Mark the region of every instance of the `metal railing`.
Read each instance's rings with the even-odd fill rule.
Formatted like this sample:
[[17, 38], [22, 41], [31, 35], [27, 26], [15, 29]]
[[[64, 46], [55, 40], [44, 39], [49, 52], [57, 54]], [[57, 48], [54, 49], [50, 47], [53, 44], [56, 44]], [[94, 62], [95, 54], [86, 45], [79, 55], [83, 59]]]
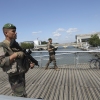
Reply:
[[[80, 64], [86, 63], [89, 64], [90, 59], [94, 59], [95, 58], [94, 54], [96, 53], [100, 53], [100, 51], [56, 51], [56, 55], [55, 55], [57, 63], [57, 65], [75, 65], [73, 66], [78, 67], [79, 63]], [[36, 59], [38, 60], [40, 67], [41, 67], [45, 66], [49, 59], [49, 55], [48, 51], [33, 51], [33, 52], [32, 56]], [[33, 55], [36, 54], [38, 55]]]

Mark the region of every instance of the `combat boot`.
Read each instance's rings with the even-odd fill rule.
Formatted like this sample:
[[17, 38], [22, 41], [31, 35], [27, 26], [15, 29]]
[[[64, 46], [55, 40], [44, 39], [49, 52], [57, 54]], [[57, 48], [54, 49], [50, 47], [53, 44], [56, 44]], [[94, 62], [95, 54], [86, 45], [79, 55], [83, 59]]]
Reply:
[[61, 70], [56, 66], [53, 68], [57, 71]]
[[48, 64], [45, 68], [45, 70], [49, 69], [48, 66]]
[[46, 65], [45, 70], [50, 69], [48, 68], [49, 64], [49, 61]]

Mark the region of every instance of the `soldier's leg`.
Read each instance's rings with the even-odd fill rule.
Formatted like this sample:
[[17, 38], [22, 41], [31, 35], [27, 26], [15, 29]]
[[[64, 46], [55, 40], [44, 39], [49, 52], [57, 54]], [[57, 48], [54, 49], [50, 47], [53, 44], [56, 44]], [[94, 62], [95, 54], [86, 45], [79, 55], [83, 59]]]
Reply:
[[13, 94], [13, 96], [23, 97], [27, 97], [27, 95], [25, 89], [25, 73], [22, 73], [17, 75], [11, 76], [9, 76], [9, 80]]
[[52, 55], [51, 58], [53, 62], [54, 66], [54, 68], [57, 67], [55, 56], [56, 55]]
[[52, 55], [51, 57], [54, 65], [54, 69], [59, 70], [57, 66], [56, 59], [55, 60], [55, 55]]
[[48, 69], [48, 67], [51, 62], [51, 56], [49, 56], [49, 59], [46, 65], [45, 69]]

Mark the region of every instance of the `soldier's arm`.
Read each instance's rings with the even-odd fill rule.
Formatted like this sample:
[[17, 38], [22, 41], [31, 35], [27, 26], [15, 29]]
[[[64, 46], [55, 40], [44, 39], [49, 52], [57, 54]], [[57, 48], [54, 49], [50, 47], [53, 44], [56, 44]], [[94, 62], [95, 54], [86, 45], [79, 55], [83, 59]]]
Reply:
[[9, 66], [10, 65], [10, 61], [9, 56], [5, 56], [7, 52], [5, 50], [3, 47], [0, 47], [0, 67]]
[[16, 54], [14, 54], [10, 56], [5, 57], [7, 56], [2, 57], [0, 60], [1, 60], [0, 63], [2, 67], [5, 66], [10, 66], [10, 65], [14, 60], [16, 58]]
[[0, 65], [1, 67], [6, 66], [10, 66], [10, 65], [17, 57], [21, 58], [23, 54], [20, 52], [13, 53], [12, 55], [8, 56], [6, 56], [6, 52], [7, 53], [5, 49], [2, 47], [0, 47]]
[[53, 49], [54, 48], [50, 48], [50, 44], [49, 43], [47, 47], [48, 51], [52, 51]]
[[10, 63], [11, 63], [17, 58], [23, 58], [25, 54], [23, 53], [25, 52], [20, 51], [18, 52], [16, 52], [12, 54], [9, 58], [10, 59]]
[[15, 59], [17, 58], [17, 53], [12, 54], [9, 58], [11, 64], [14, 60]]

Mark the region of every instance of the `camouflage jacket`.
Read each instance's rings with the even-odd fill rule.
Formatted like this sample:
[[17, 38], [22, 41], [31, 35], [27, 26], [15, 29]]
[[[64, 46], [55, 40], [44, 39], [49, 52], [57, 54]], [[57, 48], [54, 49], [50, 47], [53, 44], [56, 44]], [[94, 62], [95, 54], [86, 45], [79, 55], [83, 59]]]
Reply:
[[49, 49], [55, 48], [52, 43], [48, 42], [47, 47], [47, 49], [49, 53], [51, 56], [51, 54], [55, 54], [55, 51], [54, 50], [50, 50], [49, 52], [48, 48]]
[[[0, 66], [3, 70], [5, 72], [10, 75], [13, 75], [21, 73], [26, 72], [26, 70], [24, 66], [23, 65], [23, 59], [15, 59], [11, 64], [10, 61], [10, 55], [14, 54], [13, 53], [18, 51], [16, 48], [12, 48], [11, 50], [10, 46], [10, 42], [8, 40], [4, 40], [0, 45]], [[14, 49], [14, 51], [12, 50]], [[29, 64], [28, 65], [29, 67]]]

